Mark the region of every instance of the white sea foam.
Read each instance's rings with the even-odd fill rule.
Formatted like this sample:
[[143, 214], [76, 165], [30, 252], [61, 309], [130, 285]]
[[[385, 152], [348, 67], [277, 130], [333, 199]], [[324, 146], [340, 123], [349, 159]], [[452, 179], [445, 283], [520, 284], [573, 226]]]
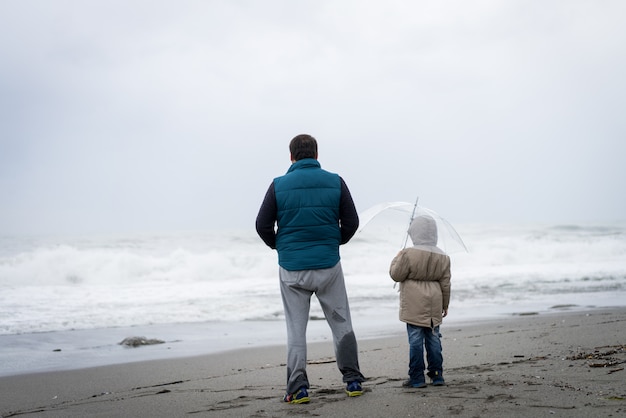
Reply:
[[[278, 287], [276, 254], [262, 243], [254, 231], [226, 233], [207, 233], [195, 232], [114, 236], [0, 238], [0, 335], [76, 329], [90, 329], [125, 326], [219, 321], [273, 320], [282, 318], [282, 306]], [[516, 312], [563, 304], [623, 304], [626, 296], [626, 228], [619, 224], [599, 226], [516, 226], [464, 225], [456, 227], [471, 252], [452, 254], [453, 271], [451, 315], [478, 317], [495, 312]], [[382, 224], [372, 224], [342, 248], [342, 260], [353, 316], [389, 315], [396, 319], [397, 293], [388, 274], [389, 263], [401, 247], [405, 238], [386, 221]], [[313, 302], [311, 315], [322, 316], [319, 306]]]

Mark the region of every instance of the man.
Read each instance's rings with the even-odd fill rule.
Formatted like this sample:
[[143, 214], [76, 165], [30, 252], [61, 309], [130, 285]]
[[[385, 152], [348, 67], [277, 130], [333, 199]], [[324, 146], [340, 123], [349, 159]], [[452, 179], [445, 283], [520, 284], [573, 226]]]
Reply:
[[285, 175], [274, 179], [267, 192], [256, 219], [256, 228], [259, 235], [268, 246], [278, 252], [280, 286], [286, 320], [288, 343], [287, 370], [287, 390], [283, 400], [289, 403], [306, 403], [310, 401], [308, 393], [309, 383], [306, 371], [307, 352], [306, 334], [312, 293], [316, 294], [332, 332], [337, 365], [342, 374], [348, 396], [358, 396], [363, 394], [361, 384], [365, 379], [359, 370], [357, 343], [352, 327], [347, 295], [340, 261], [339, 246], [348, 242], [357, 230], [359, 222], [357, 211], [348, 188], [340, 176], [323, 170], [318, 161], [317, 142], [312, 136], [303, 134], [293, 138], [289, 145], [292, 164]]

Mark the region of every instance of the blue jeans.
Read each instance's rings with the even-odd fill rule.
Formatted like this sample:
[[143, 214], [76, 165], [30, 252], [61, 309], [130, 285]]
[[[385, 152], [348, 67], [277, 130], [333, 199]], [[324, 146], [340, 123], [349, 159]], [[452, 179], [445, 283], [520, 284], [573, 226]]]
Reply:
[[441, 339], [441, 335], [439, 331], [439, 326], [433, 328], [416, 326], [407, 323], [407, 330], [410, 350], [409, 373], [409, 379], [412, 384], [425, 382], [424, 372], [425, 368], [424, 357], [424, 345], [425, 347], [429, 374], [432, 375], [437, 371], [441, 377], [443, 374], [443, 361]]

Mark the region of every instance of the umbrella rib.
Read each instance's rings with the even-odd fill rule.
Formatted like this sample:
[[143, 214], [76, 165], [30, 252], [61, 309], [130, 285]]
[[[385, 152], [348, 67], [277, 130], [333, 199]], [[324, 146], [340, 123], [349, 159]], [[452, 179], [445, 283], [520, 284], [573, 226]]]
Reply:
[[417, 196], [413, 209], [412, 213], [410, 218], [409, 225], [407, 228], [407, 232], [406, 232], [404, 244], [402, 248], [405, 249], [408, 241], [409, 233], [409, 229], [412, 222], [414, 218], [418, 203], [419, 197], [420, 196]]

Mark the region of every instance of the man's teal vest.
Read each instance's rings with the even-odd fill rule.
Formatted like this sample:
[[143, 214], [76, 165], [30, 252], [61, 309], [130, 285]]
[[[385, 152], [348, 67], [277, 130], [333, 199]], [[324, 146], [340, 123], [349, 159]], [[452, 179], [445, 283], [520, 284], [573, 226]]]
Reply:
[[341, 194], [341, 181], [339, 175], [323, 170], [316, 159], [302, 159], [292, 164], [286, 175], [273, 179], [277, 206], [277, 225], [276, 248], [278, 252], [279, 265], [288, 271], [331, 268], [340, 261], [339, 248], [341, 237], [339, 222], [339, 210]]

